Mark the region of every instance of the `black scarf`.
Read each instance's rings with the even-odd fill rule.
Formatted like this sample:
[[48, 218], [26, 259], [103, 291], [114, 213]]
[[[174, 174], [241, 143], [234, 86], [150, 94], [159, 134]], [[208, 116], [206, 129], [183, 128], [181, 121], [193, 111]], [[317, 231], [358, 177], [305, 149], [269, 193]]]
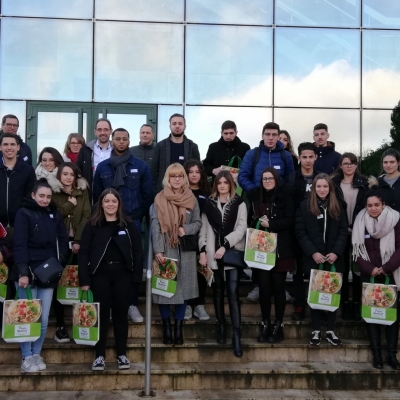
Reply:
[[123, 154], [119, 156], [113, 149], [110, 157], [110, 162], [115, 172], [112, 187], [117, 190], [124, 185], [124, 179], [126, 176], [126, 165], [131, 155], [130, 149], [127, 149]]

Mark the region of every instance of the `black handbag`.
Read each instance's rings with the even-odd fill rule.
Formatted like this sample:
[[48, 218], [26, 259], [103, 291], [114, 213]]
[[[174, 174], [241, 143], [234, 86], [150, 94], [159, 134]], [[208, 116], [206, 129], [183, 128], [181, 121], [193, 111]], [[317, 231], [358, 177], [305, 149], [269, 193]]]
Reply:
[[183, 251], [194, 251], [198, 252], [199, 251], [198, 242], [199, 238], [198, 234], [193, 234], [195, 235], [185, 235], [179, 238], [181, 247]]
[[226, 251], [223, 257], [223, 264], [226, 266], [231, 266], [236, 268], [243, 269], [248, 268], [248, 267], [244, 260], [244, 256], [245, 252], [234, 248], [230, 248], [230, 249]]

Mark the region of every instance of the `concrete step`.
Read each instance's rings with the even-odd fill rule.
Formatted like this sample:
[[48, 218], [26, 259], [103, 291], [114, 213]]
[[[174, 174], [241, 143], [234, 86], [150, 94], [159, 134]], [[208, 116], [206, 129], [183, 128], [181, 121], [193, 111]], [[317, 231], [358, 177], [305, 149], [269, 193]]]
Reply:
[[[343, 340], [343, 346], [332, 346], [323, 338], [319, 346], [310, 345], [308, 339], [286, 339], [282, 342], [277, 344], [259, 343], [253, 339], [243, 339], [242, 343], [244, 355], [242, 359], [234, 358], [230, 337], [225, 345], [218, 345], [215, 340], [205, 339], [185, 339], [183, 346], [164, 345], [160, 339], [155, 339], [152, 344], [152, 361], [158, 363], [164, 363], [166, 366], [171, 363], [192, 361], [216, 363], [222, 362], [239, 363], [255, 361], [260, 362], [318, 362], [322, 361], [339, 362], [372, 362], [371, 352], [369, 348], [369, 343], [365, 340]], [[65, 363], [87, 364], [92, 362], [94, 358], [94, 349], [90, 346], [77, 345], [73, 342], [60, 344], [52, 340], [46, 340], [42, 352], [45, 361], [52, 364]], [[21, 359], [20, 348], [18, 344], [0, 343], [1, 364], [19, 364]], [[144, 362], [144, 351], [145, 345], [143, 339], [129, 339], [127, 346], [127, 356], [131, 361]], [[114, 342], [110, 340], [107, 344], [106, 360], [115, 360]], [[384, 345], [382, 354], [386, 354]]]
[[[400, 389], [400, 371], [394, 371], [387, 366], [382, 370], [375, 370], [370, 363], [304, 362], [269, 362], [211, 363], [194, 362], [190, 363], [152, 364], [152, 390], [221, 390], [230, 390], [247, 388], [256, 389], [280, 389], [325, 390], [363, 390]], [[90, 364], [47, 364], [47, 370], [34, 374], [21, 373], [20, 366], [11, 364], [0, 365], [0, 391], [29, 391], [44, 390], [51, 391], [92, 390], [95, 385], [97, 391], [124, 390], [137, 390], [142, 389], [144, 382], [144, 363], [134, 363], [129, 370], [118, 370], [115, 362], [108, 362], [105, 371], [97, 372], [92, 371]]]

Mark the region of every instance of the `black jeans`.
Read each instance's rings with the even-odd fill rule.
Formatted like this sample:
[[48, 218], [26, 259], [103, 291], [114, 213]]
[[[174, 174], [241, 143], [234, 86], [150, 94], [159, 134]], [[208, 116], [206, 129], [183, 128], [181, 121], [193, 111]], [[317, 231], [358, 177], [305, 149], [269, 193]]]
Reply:
[[64, 319], [64, 305], [60, 303], [57, 299], [57, 288], [55, 288], [53, 292], [53, 297], [51, 306], [52, 306], [54, 314], [56, 319], [57, 327], [63, 327], [65, 326]]
[[[349, 291], [350, 285], [348, 279], [349, 272], [351, 268], [352, 261], [351, 257], [352, 251], [351, 239], [351, 235], [349, 235], [346, 246], [344, 254], [344, 262], [345, 268], [344, 272], [341, 293], [341, 302], [349, 302]], [[362, 287], [361, 278], [354, 273], [352, 275], [353, 280], [351, 285], [352, 289], [352, 298], [353, 302], [361, 303], [361, 297]]]
[[262, 317], [263, 321], [270, 320], [271, 312], [271, 297], [274, 296], [275, 304], [275, 316], [276, 320], [281, 321], [283, 320], [285, 310], [286, 302], [285, 285], [287, 272], [280, 272], [261, 270], [261, 268], [258, 272], [259, 294]]
[[132, 274], [123, 263], [115, 264], [104, 264], [100, 265], [98, 269], [92, 278], [92, 283], [91, 288], [94, 297], [94, 301], [100, 303], [100, 338], [98, 342], [95, 346], [96, 358], [100, 356], [105, 356], [107, 333], [110, 316], [110, 309], [112, 309], [112, 317], [117, 356], [126, 355], [126, 348], [128, 333], [128, 321], [127, 316], [129, 304], [129, 297], [132, 286], [131, 282]]
[[202, 273], [198, 272], [197, 273], [198, 286], [199, 296], [196, 298], [192, 299], [188, 301], [188, 303], [193, 309], [198, 305], [204, 305], [205, 303], [205, 296], [207, 287], [207, 283], [206, 279]]
[[327, 314], [327, 331], [334, 331], [337, 313], [337, 310], [333, 311], [333, 312], [321, 310], [317, 310], [310, 308], [310, 313], [313, 331], [317, 330], [318, 331], [322, 330], [321, 329], [321, 316], [325, 311]]

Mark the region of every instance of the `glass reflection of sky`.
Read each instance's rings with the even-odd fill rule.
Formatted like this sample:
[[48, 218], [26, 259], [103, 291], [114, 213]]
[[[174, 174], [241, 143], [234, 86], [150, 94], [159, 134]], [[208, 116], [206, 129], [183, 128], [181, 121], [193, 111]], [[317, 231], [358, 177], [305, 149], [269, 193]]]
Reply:
[[373, 28], [400, 28], [400, 2], [397, 0], [363, 0], [363, 26]]

